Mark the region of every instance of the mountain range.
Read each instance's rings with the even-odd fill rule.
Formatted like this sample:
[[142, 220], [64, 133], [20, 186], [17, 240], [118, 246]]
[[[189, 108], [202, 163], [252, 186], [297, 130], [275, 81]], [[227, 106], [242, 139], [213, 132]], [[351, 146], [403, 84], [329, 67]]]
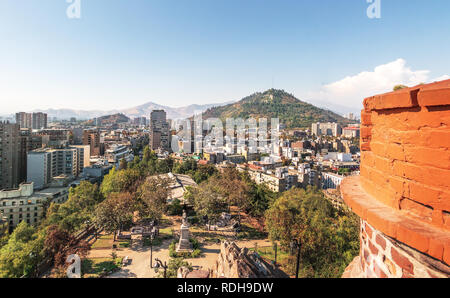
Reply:
[[182, 107], [175, 108], [161, 105], [151, 102], [131, 108], [118, 110], [110, 110], [106, 111], [92, 110], [92, 111], [68, 109], [58, 109], [36, 110], [31, 112], [41, 112], [46, 113], [50, 119], [54, 117], [60, 120], [66, 119], [67, 120], [73, 117], [77, 118], [79, 120], [86, 120], [108, 115], [123, 114], [130, 118], [141, 117], [145, 117], [149, 118], [152, 110], [165, 110], [169, 119], [184, 119], [188, 118], [196, 113], [201, 113], [209, 108], [228, 104], [230, 102], [201, 105], [194, 104]]

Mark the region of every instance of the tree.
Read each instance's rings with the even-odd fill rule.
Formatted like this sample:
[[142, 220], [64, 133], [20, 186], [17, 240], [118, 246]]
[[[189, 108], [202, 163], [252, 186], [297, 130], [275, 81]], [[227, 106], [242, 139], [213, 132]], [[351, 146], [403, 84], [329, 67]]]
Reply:
[[[324, 278], [335, 277], [340, 277], [346, 267], [359, 252], [359, 226], [357, 216], [349, 212], [339, 212], [327, 201], [319, 190], [308, 188], [307, 190], [293, 189], [285, 193], [275, 201], [265, 214], [266, 222], [266, 227], [269, 233], [269, 238], [273, 241], [280, 240], [283, 249], [288, 250], [293, 239], [299, 239], [301, 243], [301, 263], [300, 277], [320, 277]], [[291, 272], [296, 269], [288, 264], [294, 264], [295, 257], [291, 256], [292, 261], [287, 264]]]
[[103, 197], [98, 186], [96, 184], [92, 184], [86, 181], [82, 181], [79, 186], [69, 189], [69, 197], [67, 201], [61, 204], [51, 203], [48, 209], [46, 219], [44, 223], [45, 226], [58, 225], [63, 230], [70, 232], [76, 232], [85, 226], [89, 222], [93, 222], [95, 206], [103, 200]]
[[128, 165], [126, 160], [123, 158], [120, 160], [119, 169], [119, 170], [123, 170], [127, 169]]
[[36, 232], [36, 229], [26, 224], [23, 220], [15, 229], [9, 238], [7, 244], [0, 249], [0, 278], [18, 278], [24, 276], [30, 277], [35, 273], [37, 265], [43, 258], [43, 254], [42, 251], [45, 234], [44, 232]]
[[201, 184], [196, 188], [191, 188], [191, 193], [193, 200], [193, 205], [194, 209], [198, 215], [203, 216], [207, 215], [209, 219], [216, 220], [220, 217], [221, 213], [228, 210], [228, 205], [226, 199], [221, 193], [217, 184], [211, 179], [206, 181]]
[[88, 243], [83, 240], [79, 240], [70, 233], [64, 230], [62, 230], [56, 225], [52, 226], [48, 227], [46, 237], [44, 243], [44, 249], [47, 254], [53, 257], [55, 267], [62, 269], [66, 267], [66, 260], [68, 256], [72, 254], [76, 254], [85, 258], [90, 248]]
[[132, 196], [128, 193], [111, 193], [108, 198], [97, 206], [95, 214], [95, 221], [97, 225], [104, 228], [108, 232], [114, 233], [114, 242], [115, 240], [117, 231], [121, 230], [123, 226], [132, 221], [133, 211], [133, 200]]
[[148, 178], [139, 188], [138, 193], [138, 197], [139, 201], [138, 206], [139, 213], [141, 217], [145, 217], [153, 219], [160, 220], [167, 209], [167, 201], [170, 191], [169, 187], [170, 179], [162, 178], [158, 176], [154, 176]]
[[400, 84], [395, 86], [394, 85], [393, 91], [397, 91], [402, 89], [407, 88], [407, 86]]
[[250, 187], [244, 180], [245, 178], [235, 169], [230, 168], [226, 168], [222, 174], [218, 176], [214, 176], [211, 178], [213, 182], [217, 184], [219, 190], [222, 195], [227, 201], [230, 206], [237, 206], [240, 211], [244, 211], [248, 206], [250, 201], [249, 194]]
[[307, 191], [300, 189], [294, 188], [284, 194], [274, 202], [270, 209], [267, 210], [265, 215], [267, 228], [269, 233], [269, 238], [273, 241], [279, 240], [284, 248], [288, 248], [292, 240], [302, 238], [305, 234], [319, 219], [325, 221], [335, 216], [335, 210], [332, 206], [319, 192], [315, 192], [310, 189]]

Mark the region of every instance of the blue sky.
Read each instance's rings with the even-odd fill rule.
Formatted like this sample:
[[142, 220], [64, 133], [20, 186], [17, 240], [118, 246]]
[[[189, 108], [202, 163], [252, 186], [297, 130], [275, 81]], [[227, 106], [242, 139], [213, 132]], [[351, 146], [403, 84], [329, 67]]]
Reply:
[[64, 0], [0, 0], [0, 114], [43, 108], [104, 109], [128, 108], [150, 101], [175, 107], [194, 103], [201, 104], [236, 100], [255, 92], [275, 87], [292, 93], [301, 99], [320, 105], [345, 106], [351, 109], [359, 109], [364, 96], [386, 91], [397, 83], [412, 84], [446, 78], [450, 73], [450, 2], [446, 0], [381, 0], [381, 19], [369, 19], [366, 14], [368, 3], [364, 0], [97, 0], [81, 0], [81, 19], [68, 19], [66, 13], [69, 4]]

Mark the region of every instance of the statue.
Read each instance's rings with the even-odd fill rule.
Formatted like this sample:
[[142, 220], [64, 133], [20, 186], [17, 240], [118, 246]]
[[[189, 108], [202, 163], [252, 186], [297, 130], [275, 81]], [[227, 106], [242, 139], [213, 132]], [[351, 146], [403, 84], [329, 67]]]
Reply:
[[189, 239], [189, 226], [187, 218], [187, 215], [185, 210], [183, 210], [182, 223], [180, 231], [180, 238], [176, 251], [179, 252], [191, 252], [193, 251]]

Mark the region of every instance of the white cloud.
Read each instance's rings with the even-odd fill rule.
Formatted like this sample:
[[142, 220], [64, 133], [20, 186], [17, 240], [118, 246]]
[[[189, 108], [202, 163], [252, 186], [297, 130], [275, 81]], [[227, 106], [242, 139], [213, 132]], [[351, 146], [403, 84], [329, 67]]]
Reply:
[[443, 76], [436, 78], [430, 81], [435, 82], [445, 80], [449, 80], [450, 78], [450, 76], [448, 75], [443, 75]]
[[412, 86], [422, 83], [446, 79], [450, 78], [448, 75], [442, 76], [434, 80], [429, 79], [430, 70], [413, 70], [409, 67], [404, 59], [398, 59], [392, 62], [378, 66], [372, 71], [364, 71], [354, 76], [349, 76], [335, 82], [325, 85], [318, 91], [309, 93], [308, 97], [313, 101], [327, 102], [331, 104], [337, 104], [351, 108], [358, 109], [362, 106], [363, 99], [370, 96], [391, 91], [395, 85], [400, 84]]

